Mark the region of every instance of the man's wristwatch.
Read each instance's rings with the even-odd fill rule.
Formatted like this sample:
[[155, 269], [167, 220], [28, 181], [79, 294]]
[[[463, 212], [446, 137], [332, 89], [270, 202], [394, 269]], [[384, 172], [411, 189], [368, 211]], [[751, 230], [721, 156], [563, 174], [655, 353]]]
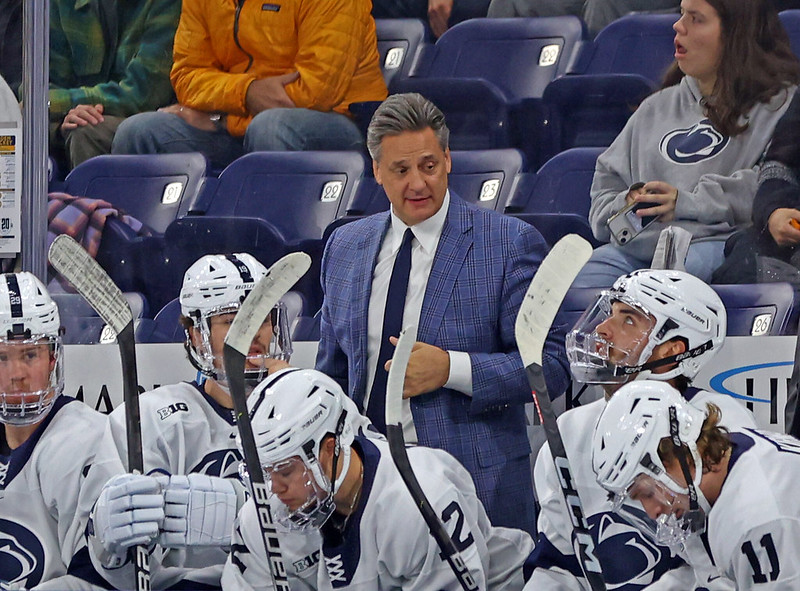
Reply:
[[216, 112], [218, 113], [211, 113], [209, 116], [210, 121], [214, 124], [215, 131], [219, 132], [223, 131], [227, 131], [226, 122], [226, 114]]

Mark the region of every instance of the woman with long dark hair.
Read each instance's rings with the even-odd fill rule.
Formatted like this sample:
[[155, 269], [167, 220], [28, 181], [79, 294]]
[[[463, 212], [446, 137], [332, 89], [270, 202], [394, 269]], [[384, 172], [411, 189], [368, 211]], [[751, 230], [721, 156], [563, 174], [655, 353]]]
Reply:
[[[792, 53], [789, 40], [771, 0], [681, 0], [681, 16], [675, 23], [675, 61], [668, 70], [663, 87], [645, 100], [610, 147], [598, 158], [592, 189], [592, 202], [589, 218], [596, 238], [612, 243], [599, 247], [575, 283], [584, 286], [610, 286], [619, 275], [650, 266], [660, 232], [671, 224], [692, 233], [685, 264], [687, 271], [707, 281], [723, 260], [724, 240], [739, 227], [749, 223], [757, 184], [757, 166], [779, 118], [787, 108], [800, 77], [800, 63]], [[628, 234], [610, 231], [609, 219], [629, 205], [647, 203], [629, 216]]]

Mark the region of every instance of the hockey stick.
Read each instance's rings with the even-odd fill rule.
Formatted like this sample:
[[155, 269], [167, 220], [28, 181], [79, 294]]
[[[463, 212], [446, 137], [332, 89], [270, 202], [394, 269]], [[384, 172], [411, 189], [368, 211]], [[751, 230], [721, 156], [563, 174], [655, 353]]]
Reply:
[[[138, 396], [138, 385], [133, 318], [130, 307], [120, 290], [100, 265], [70, 236], [63, 234], [56, 237], [48, 252], [49, 261], [56, 270], [70, 282], [99, 315], [116, 333], [121, 358], [128, 462], [128, 470], [133, 473], [143, 474], [143, 459]], [[141, 544], [133, 547], [137, 591], [150, 591], [150, 574], [149, 555], [146, 545]]]
[[286, 591], [290, 590], [279, 541], [270, 506], [262, 467], [258, 455], [246, 402], [245, 363], [253, 339], [272, 309], [280, 299], [305, 273], [310, 268], [311, 260], [307, 254], [298, 252], [286, 255], [271, 266], [266, 275], [257, 283], [241, 305], [229, 329], [224, 342], [223, 355], [225, 369], [250, 482], [271, 574], [277, 591]]
[[385, 413], [387, 438], [392, 458], [403, 480], [428, 527], [461, 586], [466, 591], [479, 589], [443, 524], [434, 510], [421, 487], [410, 464], [405, 445], [402, 423], [402, 405], [405, 376], [411, 350], [416, 341], [416, 327], [410, 326], [402, 330], [393, 356], [387, 381]]
[[576, 488], [562, 438], [560, 434], [545, 381], [542, 367], [545, 342], [554, 319], [574, 279], [591, 255], [592, 247], [587, 241], [577, 235], [570, 234], [558, 241], [540, 265], [525, 295], [516, 319], [515, 334], [517, 344], [551, 452], [562, 491], [572, 522], [572, 543], [585, 577], [593, 591], [606, 590], [600, 565], [595, 553], [595, 547]]

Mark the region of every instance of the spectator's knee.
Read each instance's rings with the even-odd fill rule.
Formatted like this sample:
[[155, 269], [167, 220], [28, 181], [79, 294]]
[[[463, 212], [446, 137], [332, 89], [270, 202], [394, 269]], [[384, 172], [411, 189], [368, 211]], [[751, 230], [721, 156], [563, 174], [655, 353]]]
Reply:
[[164, 123], [166, 119], [175, 116], [167, 113], [157, 112], [143, 112], [127, 118], [117, 128], [112, 144], [111, 154], [130, 154], [151, 153], [155, 130], [159, 129]]
[[289, 108], [276, 108], [266, 110], [257, 114], [248, 126], [244, 141], [246, 151], [270, 151], [303, 150], [305, 147], [302, 135], [298, 133], [298, 118], [301, 110]]

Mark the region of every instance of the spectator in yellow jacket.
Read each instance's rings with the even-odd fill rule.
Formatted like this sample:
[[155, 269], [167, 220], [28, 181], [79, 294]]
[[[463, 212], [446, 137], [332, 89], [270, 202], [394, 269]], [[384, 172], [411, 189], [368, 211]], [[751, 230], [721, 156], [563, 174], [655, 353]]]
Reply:
[[244, 152], [263, 150], [322, 150], [357, 149], [364, 143], [359, 130], [348, 115], [350, 102], [382, 100], [388, 94], [379, 65], [374, 19], [370, 16], [371, 0], [239, 0], [184, 0], [175, 42], [171, 78], [179, 102], [161, 110], [132, 117], [119, 128], [113, 144], [113, 153], [155, 153], [203, 151], [215, 166], [224, 166]]

